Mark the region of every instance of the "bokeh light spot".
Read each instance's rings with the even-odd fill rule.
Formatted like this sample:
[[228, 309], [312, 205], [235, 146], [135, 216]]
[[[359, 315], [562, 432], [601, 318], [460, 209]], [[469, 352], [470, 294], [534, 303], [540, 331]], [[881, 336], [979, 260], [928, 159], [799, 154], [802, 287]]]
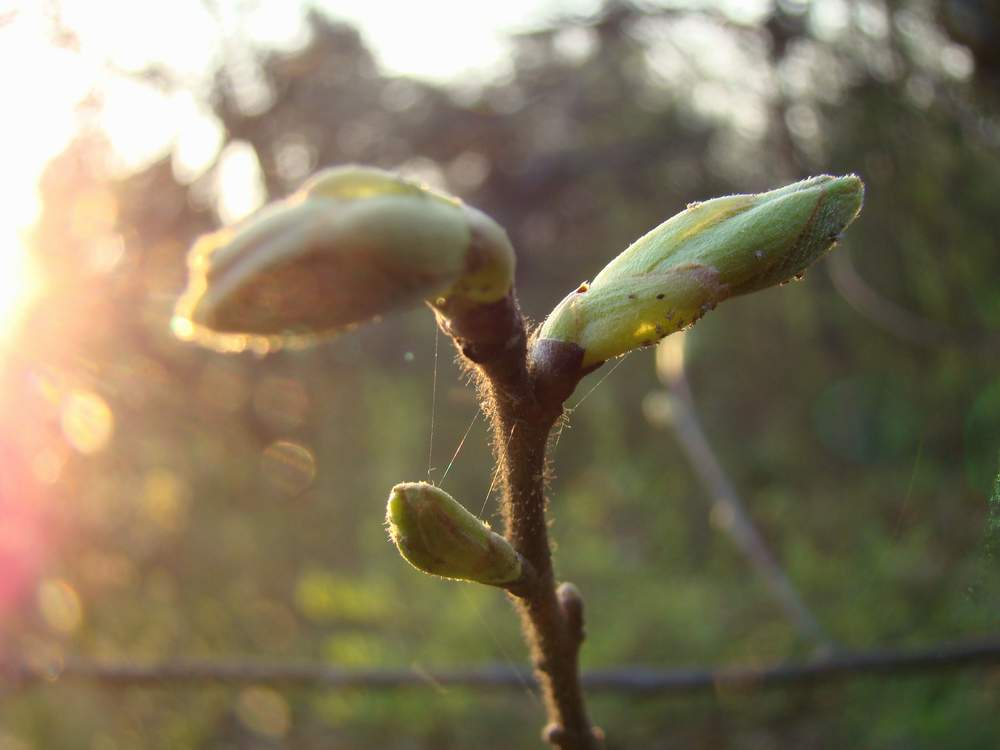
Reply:
[[650, 424], [657, 427], [664, 427], [669, 426], [672, 422], [674, 415], [673, 398], [668, 394], [661, 391], [654, 391], [647, 394], [642, 403], [642, 411], [645, 417]]
[[114, 427], [113, 414], [106, 402], [95, 393], [86, 391], [73, 391], [63, 400], [61, 412], [61, 425], [63, 433], [68, 442], [80, 452], [86, 455], [97, 453], [105, 447], [111, 438]]
[[277, 738], [283, 737], [288, 732], [291, 722], [290, 710], [287, 701], [278, 693], [272, 689], [261, 687], [250, 687], [241, 691], [238, 697], [236, 711], [243, 724], [251, 730], [266, 737]]
[[666, 384], [672, 383], [682, 376], [684, 371], [686, 334], [682, 332], [678, 332], [662, 340], [656, 349], [656, 369], [660, 380]]
[[220, 156], [216, 176], [217, 210], [222, 224], [232, 224], [252, 213], [264, 203], [266, 196], [261, 166], [257, 154], [252, 145], [245, 141], [234, 140], [224, 147]]
[[82, 603], [75, 589], [63, 579], [46, 579], [39, 586], [37, 593], [37, 604], [39, 612], [48, 626], [58, 632], [66, 634], [74, 632], [82, 622], [83, 612]]
[[188, 485], [173, 472], [162, 468], [156, 468], [147, 472], [144, 479], [142, 497], [143, 506], [149, 518], [165, 530], [176, 531], [185, 525], [189, 496]]
[[265, 480], [280, 492], [291, 495], [296, 495], [306, 490], [315, 478], [316, 468], [313, 453], [301, 444], [285, 440], [280, 440], [270, 444], [262, 453], [261, 470]]
[[446, 174], [449, 184], [458, 192], [467, 192], [479, 188], [488, 176], [491, 170], [490, 160], [483, 154], [473, 151], [465, 151], [453, 159], [446, 167]]
[[327, 638], [322, 649], [324, 659], [328, 662], [343, 667], [365, 668], [379, 663], [385, 656], [385, 645], [377, 634], [366, 632], [351, 632], [349, 633], [337, 633]]

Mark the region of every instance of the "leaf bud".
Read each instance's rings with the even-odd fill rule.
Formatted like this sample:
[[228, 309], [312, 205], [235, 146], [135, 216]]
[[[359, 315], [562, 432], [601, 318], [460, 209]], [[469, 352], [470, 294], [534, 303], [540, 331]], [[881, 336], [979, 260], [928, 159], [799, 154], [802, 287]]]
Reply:
[[522, 572], [521, 558], [506, 539], [493, 531], [440, 488], [425, 482], [400, 483], [392, 488], [388, 501], [386, 518], [390, 536], [402, 556], [414, 567], [427, 573], [453, 579], [461, 579], [499, 586], [519, 580]]
[[537, 340], [549, 339], [579, 346], [583, 351], [581, 368], [586, 369], [638, 347], [651, 345], [669, 334], [689, 326], [723, 300], [800, 278], [806, 268], [831, 249], [860, 211], [864, 189], [861, 180], [853, 175], [838, 177], [823, 175], [760, 194], [727, 196], [692, 205], [640, 238], [613, 260], [589, 283], [584, 283], [560, 302], [543, 324]]
[[176, 334], [222, 348], [238, 349], [259, 340], [275, 346], [313, 341], [392, 311], [414, 306], [423, 300], [435, 306], [490, 304], [506, 297], [513, 283], [514, 253], [505, 232], [491, 218], [456, 199], [384, 171], [368, 167], [346, 166], [322, 170], [286, 200], [271, 204], [238, 225], [200, 237], [188, 255], [189, 285], [176, 307], [173, 325]]

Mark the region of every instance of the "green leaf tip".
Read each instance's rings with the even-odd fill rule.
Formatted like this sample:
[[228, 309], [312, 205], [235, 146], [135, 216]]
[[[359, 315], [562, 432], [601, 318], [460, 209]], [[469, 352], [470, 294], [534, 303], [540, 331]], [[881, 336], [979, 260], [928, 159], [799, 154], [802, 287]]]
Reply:
[[434, 485], [424, 482], [399, 483], [392, 488], [388, 499], [386, 520], [391, 538], [406, 561], [421, 571], [446, 578], [467, 580], [500, 586], [519, 580], [522, 572], [521, 558], [506, 539], [494, 532], [447, 493]]
[[585, 283], [559, 303], [541, 327], [538, 337], [574, 345], [583, 349], [582, 368], [590, 368], [639, 347], [651, 345], [666, 336], [691, 325], [721, 301], [800, 278], [804, 271], [833, 247], [861, 209], [865, 187], [856, 175], [837, 177], [821, 175], [761, 194], [734, 195], [692, 204], [633, 243], [602, 270], [589, 284]]
[[454, 198], [386, 171], [364, 166], [340, 166], [317, 173], [289, 198], [267, 206], [238, 225], [200, 237], [188, 255], [189, 285], [176, 307], [173, 326], [176, 335], [222, 349], [269, 348], [308, 343], [393, 311], [426, 302], [433, 305], [470, 306], [493, 303], [507, 296], [513, 283], [515, 255], [505, 232], [488, 216]]

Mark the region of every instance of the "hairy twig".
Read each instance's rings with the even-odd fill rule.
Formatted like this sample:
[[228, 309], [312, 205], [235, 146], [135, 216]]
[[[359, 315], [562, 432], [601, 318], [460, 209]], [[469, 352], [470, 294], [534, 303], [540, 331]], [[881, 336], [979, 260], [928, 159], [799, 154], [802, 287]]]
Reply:
[[546, 453], [550, 430], [564, 409], [562, 405], [580, 377], [579, 367], [551, 367], [541, 374], [529, 370], [527, 332], [513, 294], [488, 311], [476, 310], [471, 316], [455, 315], [443, 326], [477, 374], [482, 405], [491, 422], [493, 448], [503, 490], [502, 510], [507, 538], [533, 571], [532, 585], [512, 591], [531, 650], [536, 677], [543, 691], [549, 722], [543, 737], [552, 745], [569, 750], [589, 750], [600, 746], [600, 732], [589, 724], [579, 677], [578, 654], [583, 633], [582, 602], [575, 588], [573, 597], [557, 596], [547, 530], [545, 489]]

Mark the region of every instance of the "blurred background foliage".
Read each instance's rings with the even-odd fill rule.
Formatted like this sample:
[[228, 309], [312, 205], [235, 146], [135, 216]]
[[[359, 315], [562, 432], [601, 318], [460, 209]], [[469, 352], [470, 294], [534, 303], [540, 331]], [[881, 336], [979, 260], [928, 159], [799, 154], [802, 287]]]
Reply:
[[[519, 253], [518, 282], [523, 309], [535, 320], [636, 237], [692, 200], [769, 188], [812, 174], [858, 172], [868, 186], [865, 210], [836, 251], [800, 283], [726, 303], [687, 335], [687, 374], [705, 430], [776, 557], [836, 642], [846, 647], [913, 646], [996, 633], [1000, 619], [1000, 585], [988, 500], [1000, 457], [1000, 212], [1000, 6], [990, 0], [785, 0], [776, 4], [615, 2], [585, 13], [563, 12], [512, 38], [507, 66], [493, 76], [444, 86], [383, 72], [358, 32], [316, 9], [306, 10], [303, 42], [279, 51], [233, 37], [200, 97], [218, 142], [195, 168], [175, 150], [126, 169], [98, 123], [100, 97], [86, 103], [80, 134], [45, 170], [32, 254], [44, 282], [3, 354], [0, 394], [0, 658], [20, 657], [52, 671], [71, 656], [135, 661], [228, 657], [421, 668], [527, 663], [515, 618], [499, 592], [422, 577], [399, 559], [382, 526], [384, 496], [399, 481], [442, 475], [477, 408], [428, 312], [417, 310], [301, 353], [222, 355], [181, 344], [170, 335], [171, 305], [185, 282], [184, 253], [195, 236], [238, 214], [232, 192], [248, 204], [283, 196], [318, 166], [355, 161], [395, 169], [456, 193], [505, 224]], [[558, 573], [579, 585], [589, 604], [583, 668], [772, 663], [812, 653], [731, 542], [650, 395], [661, 391], [648, 350], [629, 357], [576, 408], [558, 443], [551, 500]], [[445, 689], [380, 693], [204, 687], [118, 691], [54, 683], [5, 695], [0, 710], [2, 748], [502, 748], [535, 746], [542, 711], [530, 690], [509, 694]], [[1000, 673], [985, 670], [755, 694], [647, 700], [595, 695], [591, 712], [618, 748], [994, 748], [1000, 736]], [[478, 420], [443, 484], [470, 508], [496, 521], [486, 430]], [[159, 67], [130, 72], [136, 84], [167, 95], [186, 85]], [[574, 405], [611, 369], [608, 364], [579, 387]]]

